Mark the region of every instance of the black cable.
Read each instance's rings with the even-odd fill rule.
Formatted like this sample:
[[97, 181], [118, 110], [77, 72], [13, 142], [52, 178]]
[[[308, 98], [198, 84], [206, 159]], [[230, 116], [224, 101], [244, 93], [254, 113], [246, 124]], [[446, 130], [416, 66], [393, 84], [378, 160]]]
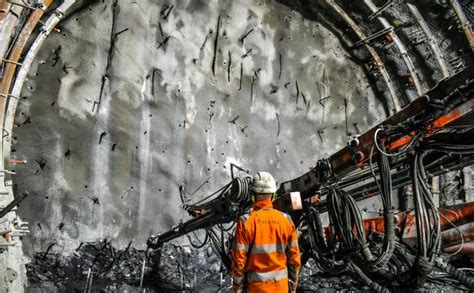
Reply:
[[457, 269], [453, 266], [444, 261], [440, 258], [437, 258], [435, 263], [437, 268], [438, 268], [446, 272], [457, 280], [471, 289], [474, 288], [474, 278]]
[[[378, 165], [380, 176], [381, 185], [378, 185], [381, 191], [380, 195], [382, 200], [384, 223], [384, 236], [382, 253], [374, 260], [370, 264], [371, 270], [381, 270], [388, 262], [393, 255], [395, 238], [394, 212], [392, 206], [392, 181], [390, 165], [388, 161], [388, 157], [381, 152], [377, 163]], [[379, 147], [385, 150], [383, 145]]]
[[388, 293], [391, 291], [390, 290], [384, 287], [383, 287], [376, 282], [372, 281], [363, 271], [360, 267], [350, 260], [349, 261], [349, 265], [354, 273], [358, 276], [359, 279], [372, 290], [378, 292]]
[[237, 222], [238, 221], [233, 221], [231, 225], [227, 228], [226, 228], [221, 224], [218, 225], [218, 227], [221, 231], [226, 232], [228, 232], [232, 230], [236, 226]]
[[194, 244], [194, 242], [192, 240], [190, 235], [188, 234], [186, 234], [187, 237], [191, 245], [192, 246], [197, 249], [199, 249], [203, 247], [208, 243], [209, 239], [209, 235], [206, 229], [205, 231], [205, 237], [203, 241], [201, 242], [198, 238], [194, 233], [193, 231], [193, 233], [199, 244]]

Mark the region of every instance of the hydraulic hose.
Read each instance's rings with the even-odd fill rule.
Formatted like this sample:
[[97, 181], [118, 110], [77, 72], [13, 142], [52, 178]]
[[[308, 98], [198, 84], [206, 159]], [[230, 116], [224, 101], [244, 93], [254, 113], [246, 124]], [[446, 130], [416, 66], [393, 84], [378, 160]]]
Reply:
[[474, 288], [474, 278], [457, 269], [453, 266], [446, 262], [441, 258], [437, 258], [435, 263], [436, 267], [444, 271], [450, 275], [468, 288], [470, 289]]
[[352, 270], [362, 282], [366, 285], [372, 290], [377, 292], [388, 293], [391, 291], [387, 288], [382, 286], [376, 282], [372, 281], [362, 270], [362, 269], [349, 259], [349, 265]]
[[[372, 270], [380, 270], [386, 265], [392, 256], [395, 248], [395, 239], [396, 241], [394, 218], [394, 211], [392, 208], [392, 181], [389, 162], [387, 156], [383, 154], [380, 154], [378, 162], [378, 167], [380, 171], [381, 190], [381, 194], [383, 206], [384, 228], [384, 233], [383, 252], [377, 259], [370, 264]], [[380, 146], [384, 151], [384, 146]]]

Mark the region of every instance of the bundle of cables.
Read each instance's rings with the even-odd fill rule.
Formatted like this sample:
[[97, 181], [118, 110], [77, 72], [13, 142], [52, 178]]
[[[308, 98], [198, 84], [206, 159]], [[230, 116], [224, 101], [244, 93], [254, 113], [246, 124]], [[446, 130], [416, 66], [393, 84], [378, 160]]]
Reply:
[[[204, 238], [201, 242], [194, 231], [187, 235], [190, 244], [195, 248], [200, 249], [209, 244], [215, 253], [220, 256], [227, 268], [230, 264], [228, 239], [233, 236], [233, 231], [236, 225], [236, 219], [249, 207], [249, 189], [250, 179], [247, 177], [235, 177], [233, 180], [215, 192], [192, 204], [187, 203], [184, 199], [184, 189], [180, 189], [183, 204], [183, 208], [189, 212], [191, 216], [195, 217], [200, 215], [212, 213], [211, 222], [203, 222], [201, 229], [205, 232]], [[226, 227], [224, 223], [229, 217], [236, 218]], [[193, 233], [194, 237], [189, 234]]]
[[234, 204], [241, 205], [244, 209], [249, 201], [249, 187], [250, 181], [249, 177], [235, 177], [233, 180], [218, 190], [194, 203], [190, 204], [185, 198], [185, 192], [184, 188], [180, 188], [180, 194], [183, 208], [190, 213], [191, 216], [196, 216], [202, 213], [216, 208], [220, 202], [228, 202]]
[[[431, 193], [425, 169], [424, 160], [431, 152], [443, 152], [451, 154], [473, 154], [474, 147], [434, 143], [421, 145], [423, 134], [414, 136], [408, 145], [396, 153], [390, 153], [385, 150], [383, 142], [379, 142], [382, 133], [387, 134], [379, 128], [375, 133], [374, 144], [378, 152], [378, 179], [375, 173], [372, 164], [373, 148], [369, 160], [370, 168], [382, 200], [384, 221], [384, 231], [382, 243], [367, 239], [362, 220], [362, 216], [354, 198], [336, 185], [329, 188], [327, 196], [327, 203], [330, 226], [326, 238], [323, 232], [322, 225], [317, 212], [312, 210], [307, 220], [309, 229], [314, 234], [310, 239], [314, 244], [318, 258], [328, 263], [335, 260], [340, 260], [368, 286], [373, 290], [380, 292], [385, 292], [403, 285], [421, 286], [435, 266], [444, 267], [448, 272], [453, 268], [437, 260], [441, 244], [441, 238], [439, 214]], [[411, 181], [413, 186], [414, 208], [417, 236], [416, 256], [412, 256], [406, 246], [396, 240], [394, 220], [394, 211], [392, 207], [392, 178], [389, 157], [403, 160], [409, 165]], [[466, 280], [465, 274], [460, 278], [460, 272], [455, 272], [459, 279]], [[324, 269], [332, 269], [327, 264]]]
[[[367, 276], [374, 275], [381, 280], [386, 280], [388, 285], [392, 281], [392, 288], [399, 287], [394, 284], [411, 284], [418, 287], [423, 284], [435, 266], [445, 271], [470, 288], [474, 285], [474, 280], [445, 262], [439, 256], [441, 241], [440, 221], [438, 210], [434, 202], [429, 185], [424, 163], [424, 159], [433, 152], [443, 153], [447, 155], [470, 155], [474, 153], [474, 146], [468, 145], [457, 145], [433, 142], [422, 144], [418, 141], [413, 143], [422, 136], [413, 139], [409, 146], [395, 154], [390, 154], [386, 152], [383, 146], [376, 141], [375, 144], [379, 152], [379, 159], [378, 163], [381, 185], [377, 184], [381, 195], [384, 208], [384, 220], [385, 228], [383, 252], [375, 262], [372, 258], [370, 249], [364, 249], [368, 246], [362, 246], [362, 253], [368, 266], [358, 266], [355, 258], [350, 259], [350, 266], [357, 275], [371, 288], [377, 291], [386, 291], [384, 287]], [[413, 189], [415, 221], [417, 234], [416, 257], [409, 257], [409, 250], [400, 243], [396, 242], [395, 238], [393, 220], [393, 211], [390, 206], [391, 202], [391, 184], [390, 167], [387, 160], [388, 156], [396, 157], [403, 155], [410, 168], [410, 175]], [[410, 269], [394, 274], [384, 269], [388, 262], [405, 266], [411, 262]], [[375, 140], [377, 140], [379, 132], [376, 131]], [[372, 172], [374, 177], [373, 167], [371, 166]], [[340, 238], [344, 240], [348, 236]]]
[[[474, 154], [474, 145], [460, 145], [445, 143], [432, 142], [427, 144], [424, 151], [417, 158], [419, 169], [419, 179], [421, 182], [421, 187], [424, 192], [429, 191], [424, 183], [426, 180], [426, 173], [423, 167], [423, 159], [431, 153], [443, 153], [449, 155], [469, 155]], [[436, 267], [446, 272], [453, 277], [469, 288], [474, 288], [474, 279], [443, 260], [441, 257], [437, 257], [440, 247], [439, 217], [435, 217], [435, 221], [438, 221], [438, 230], [434, 232], [428, 240], [438, 244], [432, 249], [437, 251], [432, 254], [430, 260]], [[436, 211], [436, 216], [440, 215]]]
[[388, 290], [377, 282], [372, 280], [368, 277], [366, 272], [384, 275], [393, 278], [384, 269], [391, 258], [395, 248], [394, 213], [391, 205], [392, 199], [392, 182], [391, 178], [390, 167], [387, 156], [382, 153], [378, 162], [381, 180], [379, 185], [377, 178], [375, 178], [381, 196], [384, 213], [384, 230], [387, 232], [384, 234], [383, 245], [378, 255], [374, 255], [367, 240], [366, 233], [363, 225], [361, 212], [354, 198], [347, 193], [337, 188], [332, 188], [328, 195], [328, 213], [331, 225], [334, 225], [336, 234], [341, 240], [341, 244], [340, 251], [347, 255], [346, 259], [349, 268], [374, 291], [383, 292]]

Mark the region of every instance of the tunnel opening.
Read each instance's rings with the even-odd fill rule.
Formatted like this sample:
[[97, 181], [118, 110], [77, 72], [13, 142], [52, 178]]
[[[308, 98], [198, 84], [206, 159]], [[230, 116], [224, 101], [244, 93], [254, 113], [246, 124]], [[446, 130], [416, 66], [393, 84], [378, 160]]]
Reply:
[[[339, 186], [356, 199], [363, 221], [383, 216], [388, 207], [410, 219], [409, 211], [418, 215], [413, 187], [409, 182], [410, 162], [389, 158], [394, 184], [390, 204], [384, 205], [370, 178], [368, 158], [381, 151], [364, 139], [378, 125], [404, 117], [410, 122], [398, 120], [398, 128], [381, 129], [380, 143], [386, 143], [396, 131], [410, 135], [410, 127], [427, 128], [405, 148], [415, 152], [433, 141], [465, 146], [462, 155], [450, 145], [447, 157], [426, 156], [428, 177], [422, 180], [429, 190], [435, 207], [457, 212], [456, 205], [473, 203], [472, 166], [470, 154], [472, 110], [466, 110], [472, 98], [472, 4], [468, 1], [412, 1], [408, 3], [393, 1], [221, 1], [51, 1], [1, 2], [2, 93], [4, 114], [2, 208], [12, 200], [19, 200], [3, 219], [4, 240], [0, 263], [5, 263], [3, 287], [27, 292], [60, 291], [193, 291], [200, 292], [231, 291], [232, 279], [224, 260], [234, 232], [235, 212], [228, 224], [216, 223], [214, 228], [202, 226], [160, 246], [159, 257], [146, 257], [151, 235], [177, 231], [212, 208], [194, 205], [238, 176], [244, 178], [265, 168], [277, 178], [282, 199], [287, 192], [299, 192], [304, 204], [328, 203], [331, 192], [326, 186]], [[300, 241], [305, 262], [300, 273], [299, 291], [338, 290], [378, 290], [402, 284], [402, 280], [380, 281], [382, 272], [366, 271], [362, 263], [344, 261], [348, 254], [338, 254], [332, 265], [343, 263], [341, 272], [328, 270], [324, 253], [314, 251], [314, 240], [308, 235], [310, 210], [289, 212], [299, 229]], [[450, 220], [451, 226], [439, 232], [454, 238], [439, 254], [447, 259], [430, 261], [433, 272], [425, 276], [419, 290], [467, 290], [472, 279], [471, 213], [462, 219]], [[402, 242], [407, 256], [395, 255], [386, 268], [392, 275], [413, 265], [420, 254], [419, 247]], [[427, 123], [419, 123], [405, 108], [432, 114], [432, 123], [452, 130], [430, 136]], [[330, 161], [328, 172], [335, 175], [316, 192], [304, 186], [317, 178], [325, 160]], [[370, 230], [367, 245], [378, 255], [385, 242], [379, 230]], [[360, 174], [337, 163], [337, 150], [349, 151], [352, 165], [362, 168]], [[439, 108], [464, 111], [461, 116], [447, 122], [439, 121]], [[320, 221], [325, 234], [335, 220], [324, 206]], [[228, 217], [227, 201], [223, 201], [215, 217]], [[305, 183], [284, 183], [303, 174]]]

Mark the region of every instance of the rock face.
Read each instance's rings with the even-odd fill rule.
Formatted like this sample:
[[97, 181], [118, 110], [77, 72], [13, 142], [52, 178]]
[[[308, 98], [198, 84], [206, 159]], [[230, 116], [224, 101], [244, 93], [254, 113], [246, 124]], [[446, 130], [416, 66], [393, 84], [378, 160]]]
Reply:
[[386, 117], [382, 101], [376, 99], [363, 70], [340, 45], [337, 37], [323, 25], [305, 19], [298, 13], [279, 3], [247, 1], [187, 1], [142, 1], [103, 1], [90, 4], [70, 15], [60, 25], [61, 33], [51, 34], [37, 57], [22, 94], [16, 119], [14, 157], [28, 160], [28, 164], [17, 167], [15, 180], [16, 192], [28, 191], [33, 195], [20, 206], [19, 215], [31, 221], [31, 235], [23, 241], [28, 254], [46, 250], [54, 238], [53, 251], [71, 252], [80, 242], [108, 238], [117, 247], [125, 247], [131, 239], [141, 248], [150, 234], [168, 229], [187, 214], [180, 208], [179, 187], [184, 187], [186, 197], [194, 201], [229, 182], [231, 162], [252, 173], [261, 170], [271, 171], [280, 182], [304, 173], [320, 159], [335, 151], [354, 135]]

